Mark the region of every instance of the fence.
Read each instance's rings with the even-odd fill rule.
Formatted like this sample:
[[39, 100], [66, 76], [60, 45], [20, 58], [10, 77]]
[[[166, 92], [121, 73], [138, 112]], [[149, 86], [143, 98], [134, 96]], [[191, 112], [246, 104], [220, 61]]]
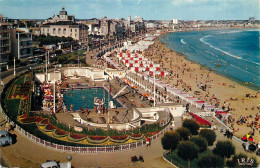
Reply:
[[164, 152], [163, 155], [163, 159], [175, 167], [182, 168], [183, 168], [185, 167], [181, 165], [174, 160], [170, 157], [169, 152]]
[[[16, 125], [16, 129], [23, 135], [30, 140], [31, 140], [36, 143], [39, 144], [43, 145], [45, 147], [65, 152], [70, 152], [85, 153], [89, 153], [108, 152], [112, 152], [129, 150], [141, 147], [145, 145], [146, 144], [146, 140], [144, 140], [136, 142], [126, 144], [110, 146], [97, 147], [78, 147], [62, 145], [57, 144], [49, 142], [49, 141], [42, 140], [42, 139], [35, 136], [27, 132], [23, 129], [20, 126]], [[156, 140], [163, 135], [164, 135], [165, 132], [169, 131], [169, 126], [166, 127], [166, 128], [154, 135], [150, 138], [151, 141], [155, 141]]]

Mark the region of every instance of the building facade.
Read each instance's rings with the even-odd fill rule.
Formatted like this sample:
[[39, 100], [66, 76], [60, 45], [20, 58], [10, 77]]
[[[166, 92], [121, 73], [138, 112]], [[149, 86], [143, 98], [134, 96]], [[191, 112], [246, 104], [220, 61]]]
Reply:
[[11, 39], [12, 51], [11, 53], [13, 58], [22, 59], [30, 57], [34, 56], [33, 55], [32, 38], [32, 33], [28, 30], [30, 29], [22, 28], [16, 28], [18, 29], [13, 29], [11, 32]]
[[4, 63], [8, 61], [11, 53], [11, 35], [12, 25], [6, 21], [8, 20], [3, 17], [4, 16], [0, 16], [0, 63]]
[[87, 43], [88, 41], [88, 27], [86, 26], [87, 25], [74, 23], [70, 21], [62, 21], [55, 23], [51, 23], [45, 24], [41, 26], [41, 33], [42, 35], [46, 35], [62, 37], [70, 37], [80, 42], [81, 43]]
[[76, 40], [80, 43], [88, 43], [88, 28], [86, 25], [82, 24], [75, 23], [75, 17], [73, 16], [69, 16], [65, 10], [66, 9], [62, 8], [62, 11], [60, 11], [59, 15], [55, 15], [52, 19], [48, 19], [44, 22], [46, 23], [41, 26], [41, 35], [46, 35], [46, 36], [50, 35], [51, 36], [66, 37], [70, 37]]

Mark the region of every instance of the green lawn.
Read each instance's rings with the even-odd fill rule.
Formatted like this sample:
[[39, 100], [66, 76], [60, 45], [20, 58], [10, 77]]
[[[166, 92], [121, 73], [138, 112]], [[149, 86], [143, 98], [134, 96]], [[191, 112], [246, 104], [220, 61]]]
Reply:
[[[170, 153], [167, 153], [167, 157], [170, 158], [176, 162], [180, 165], [186, 168], [187, 166], [188, 168], [188, 161], [184, 160], [180, 157], [178, 156], [177, 151], [178, 150], [174, 150], [174, 152], [173, 150], [171, 156]], [[197, 163], [198, 165], [198, 159], [195, 159], [190, 162], [190, 167], [193, 168], [198, 168]], [[213, 152], [209, 150], [204, 151], [206, 152], [199, 153], [199, 158], [205, 155], [207, 155]]]

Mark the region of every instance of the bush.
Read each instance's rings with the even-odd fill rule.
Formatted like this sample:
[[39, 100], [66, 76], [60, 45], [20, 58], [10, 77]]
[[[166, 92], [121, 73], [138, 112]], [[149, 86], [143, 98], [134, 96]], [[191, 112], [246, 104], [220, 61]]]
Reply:
[[182, 126], [188, 128], [189, 129], [191, 134], [193, 135], [197, 135], [198, 133], [198, 131], [200, 127], [199, 125], [195, 120], [191, 119], [187, 119], [183, 121]]
[[192, 160], [198, 157], [198, 153], [199, 149], [193, 142], [189, 141], [183, 141], [179, 143], [177, 147], [177, 152], [178, 156], [179, 156], [185, 160]]
[[199, 132], [199, 136], [204, 137], [207, 141], [209, 146], [212, 146], [214, 142], [216, 139], [216, 135], [214, 131], [212, 130], [207, 129], [203, 129]]
[[[239, 167], [243, 168], [252, 167], [257, 167], [258, 165], [257, 159], [255, 158], [249, 157], [245, 154], [239, 153], [241, 154], [238, 154], [234, 155], [232, 159], [228, 161], [227, 162], [227, 166], [230, 167]], [[240, 166], [238, 162], [238, 160], [240, 162]], [[244, 159], [246, 160], [243, 160]], [[243, 162], [245, 163], [242, 163]]]
[[195, 143], [199, 148], [199, 152], [202, 152], [206, 150], [208, 145], [207, 141], [204, 137], [196, 136], [197, 137], [193, 137], [189, 140]]
[[181, 137], [182, 140], [188, 140], [190, 135], [190, 133], [189, 129], [184, 127], [179, 127], [181, 128], [176, 129], [176, 133], [177, 131]]
[[168, 150], [175, 150], [178, 144], [181, 139], [181, 135], [180, 137], [179, 133], [175, 132], [169, 132], [165, 133], [161, 140], [161, 144], [162, 142], [163, 149]]
[[230, 158], [231, 156], [231, 155], [235, 154], [235, 148], [233, 144], [231, 143], [233, 142], [227, 141], [218, 141], [215, 148], [214, 147], [213, 153], [219, 155], [223, 157]]
[[208, 167], [212, 168], [217, 167], [217, 168], [224, 167], [224, 163], [223, 159], [219, 156], [218, 155], [210, 154], [211, 155], [206, 155], [201, 157], [200, 159], [199, 157], [198, 163], [198, 167], [203, 168], [208, 168]]

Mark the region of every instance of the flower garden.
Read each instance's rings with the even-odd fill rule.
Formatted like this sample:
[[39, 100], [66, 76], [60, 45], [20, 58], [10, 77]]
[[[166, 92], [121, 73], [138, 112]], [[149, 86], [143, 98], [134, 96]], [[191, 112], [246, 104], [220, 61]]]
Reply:
[[201, 125], [199, 126], [206, 128], [204, 127], [208, 128], [206, 127], [211, 127], [211, 123], [210, 122], [195, 114], [191, 112], [189, 114]]
[[4, 89], [1, 95], [1, 104], [3, 108], [6, 115], [18, 125], [29, 133], [35, 135], [40, 138], [47, 141], [54, 143], [65, 145], [78, 146], [97, 146], [116, 145], [127, 144], [135, 142], [139, 142], [143, 141], [146, 137], [150, 137], [156, 134], [165, 128], [172, 121], [172, 116], [170, 116], [170, 120], [167, 124], [162, 127], [157, 123], [152, 124], [138, 128], [130, 130], [120, 130], [110, 129], [106, 131], [101, 129], [95, 128], [82, 128], [81, 132], [76, 131], [74, 127], [70, 127], [65, 124], [58, 121], [55, 116], [51, 115], [45, 115], [41, 114], [31, 113], [31, 105], [33, 90], [33, 72], [29, 72], [16, 77], [9, 82]]

